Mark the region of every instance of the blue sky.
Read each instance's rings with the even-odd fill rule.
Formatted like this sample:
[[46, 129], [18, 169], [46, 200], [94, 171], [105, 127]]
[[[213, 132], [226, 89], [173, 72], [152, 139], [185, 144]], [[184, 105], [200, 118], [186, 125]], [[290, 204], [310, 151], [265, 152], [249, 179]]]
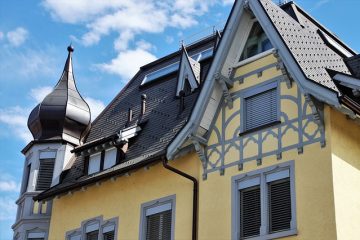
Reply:
[[[212, 32], [213, 26], [221, 30], [228, 16], [232, 4], [232, 0], [211, 0], [207, 1], [191, 0], [162, 1], [146, 0], [133, 1], [129, 0], [108, 0], [104, 1], [88, 0], [63, 0], [15, 1], [0, 1], [0, 148], [1, 152], [0, 161], [0, 240], [11, 239], [12, 233], [10, 227], [14, 220], [16, 212], [15, 202], [17, 198], [23, 169], [24, 157], [19, 151], [32, 139], [26, 126], [27, 118], [30, 111], [51, 89], [59, 79], [67, 54], [66, 48], [71, 41], [75, 48], [73, 60], [75, 76], [79, 90], [90, 106], [94, 117], [109, 103], [140, 66], [177, 50], [181, 40], [188, 43]], [[360, 51], [360, 32], [356, 26], [360, 7], [360, 0], [300, 0], [296, 2], [356, 51]]]

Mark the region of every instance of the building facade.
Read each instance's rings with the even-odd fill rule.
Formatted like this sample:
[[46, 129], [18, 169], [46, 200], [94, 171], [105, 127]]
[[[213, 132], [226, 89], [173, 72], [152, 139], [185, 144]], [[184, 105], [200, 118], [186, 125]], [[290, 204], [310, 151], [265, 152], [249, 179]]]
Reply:
[[[54, 173], [52, 183], [45, 191], [32, 193], [27, 199], [40, 203], [38, 209], [48, 202], [47, 207], [51, 212], [46, 219], [46, 226], [34, 229], [46, 229], [46, 235], [37, 235], [36, 239], [101, 240], [122, 239], [358, 239], [360, 218], [360, 162], [358, 158], [360, 151], [360, 56], [293, 2], [278, 6], [269, 0], [235, 1], [224, 30], [192, 44], [182, 46], [180, 50], [143, 67], [90, 126], [84, 125], [77, 143], [72, 143], [67, 162], [63, 161]], [[21, 219], [14, 226], [15, 239], [30, 239], [35, 235], [23, 234]], [[34, 182], [25, 172], [24, 181]]]

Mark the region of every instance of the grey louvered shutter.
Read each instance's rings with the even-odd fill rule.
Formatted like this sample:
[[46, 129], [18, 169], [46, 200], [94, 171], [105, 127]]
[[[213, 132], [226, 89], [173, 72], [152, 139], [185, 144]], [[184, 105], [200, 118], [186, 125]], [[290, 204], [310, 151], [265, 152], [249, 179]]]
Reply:
[[245, 127], [244, 131], [249, 130], [277, 121], [277, 108], [278, 110], [277, 101], [277, 92], [276, 88], [274, 88], [269, 90], [259, 93], [249, 97], [245, 98], [245, 108], [246, 114]]
[[115, 240], [115, 232], [113, 231], [109, 231], [111, 232], [107, 232], [103, 234], [103, 240]]
[[260, 186], [252, 187], [240, 190], [240, 238], [242, 239], [253, 236], [257, 236], [260, 234], [261, 220], [261, 205], [260, 190]]
[[172, 212], [171, 210], [167, 210], [159, 213], [147, 216], [146, 223], [146, 240], [170, 240], [171, 238], [171, 230]]
[[46, 189], [50, 188], [52, 180], [54, 168], [55, 159], [40, 159], [40, 164], [38, 176], [37, 180], [36, 189], [38, 191], [46, 190]]
[[268, 197], [269, 219], [269, 229], [270, 233], [286, 230], [290, 229], [290, 224], [292, 216], [291, 215], [291, 201], [290, 182], [290, 178], [284, 179], [268, 183]]
[[97, 229], [96, 231], [94, 231], [86, 233], [86, 240], [98, 240], [98, 233], [99, 233]]

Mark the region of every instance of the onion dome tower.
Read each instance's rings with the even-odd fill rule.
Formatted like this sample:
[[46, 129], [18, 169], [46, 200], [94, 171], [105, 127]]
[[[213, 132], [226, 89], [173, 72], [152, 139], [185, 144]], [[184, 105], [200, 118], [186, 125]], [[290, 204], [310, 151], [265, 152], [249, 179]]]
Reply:
[[73, 144], [77, 145], [81, 144], [81, 140], [90, 127], [91, 113], [88, 105], [81, 96], [76, 87], [73, 71], [72, 62], [72, 54], [74, 50], [72, 46], [67, 47], [68, 52], [68, 56], [60, 79], [52, 92], [45, 97], [44, 100], [33, 109], [28, 119], [28, 127], [32, 134], [35, 140], [64, 140]]
[[71, 162], [73, 155], [71, 152], [74, 148], [82, 143], [82, 140], [90, 128], [90, 110], [88, 105], [81, 96], [76, 87], [73, 73], [72, 60], [73, 46], [67, 47], [68, 55], [63, 72], [60, 79], [52, 92], [47, 95], [40, 104], [33, 109], [28, 119], [28, 127], [34, 138], [21, 152], [25, 155], [24, 170], [19, 199], [16, 202], [18, 206], [16, 221], [12, 227], [14, 231], [14, 239], [18, 240], [23, 239], [35, 239], [48, 240], [48, 236], [52, 207], [52, 200], [38, 202], [33, 200], [33, 197], [55, 185], [60, 182], [61, 174]]

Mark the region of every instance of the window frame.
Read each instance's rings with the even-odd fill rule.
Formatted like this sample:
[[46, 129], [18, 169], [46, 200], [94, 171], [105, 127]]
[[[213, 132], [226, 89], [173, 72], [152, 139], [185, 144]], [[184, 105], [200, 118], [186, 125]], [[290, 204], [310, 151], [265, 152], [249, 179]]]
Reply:
[[[101, 151], [93, 153], [89, 155], [87, 155], [85, 160], [84, 167], [86, 175], [94, 175], [108, 169], [112, 168], [120, 163], [121, 159], [121, 155], [120, 151], [122, 151], [116, 147], [111, 147]], [[115, 164], [110, 167], [106, 168], [105, 169], [105, 164], [106, 152], [110, 151], [111, 150], [115, 150], [116, 153], [115, 158]], [[89, 171], [91, 156], [95, 156], [96, 155], [100, 155], [99, 169], [97, 171], [90, 173]]]
[[[147, 217], [146, 213], [148, 210], [152, 210], [156, 211], [156, 209], [159, 210], [166, 205], [170, 203], [171, 205], [171, 240], [174, 240], [175, 228], [175, 222], [176, 202], [176, 194], [169, 196], [154, 200], [141, 204], [141, 214], [140, 218], [139, 237], [140, 240], [146, 240], [146, 230], [147, 226], [146, 221], [147, 223]], [[157, 213], [162, 212], [161, 210]]]
[[[241, 37], [241, 42], [239, 48], [239, 50], [237, 54], [235, 59], [235, 63], [233, 67], [236, 68], [247, 64], [257, 60], [268, 55], [272, 54], [275, 49], [274, 46], [270, 49], [263, 52], [257, 54], [249, 58], [248, 58], [241, 60], [240, 59], [242, 54], [244, 50], [252, 28], [255, 23], [259, 21], [255, 18], [250, 20], [244, 29], [243, 32], [244, 34], [242, 39]], [[270, 42], [272, 41], [269, 38]]]
[[[275, 124], [280, 123], [281, 108], [280, 95], [280, 85], [278, 80], [272, 81], [274, 80], [270, 80], [245, 89], [241, 97], [240, 101], [241, 101], [240, 105], [241, 109], [240, 126], [240, 135], [243, 135], [250, 132], [254, 132], [260, 129], [266, 128], [274, 125]], [[252, 97], [252, 96], [263, 93], [274, 88], [276, 88], [276, 92], [277, 96], [276, 102], [277, 106], [276, 113], [277, 116], [275, 121], [250, 129], [246, 129], [246, 121], [247, 117], [246, 104], [246, 98]]]
[[[162, 78], [179, 71], [180, 67], [180, 61], [176, 61], [156, 70], [151, 71], [146, 74], [145, 75], [140, 85], [140, 87], [145, 86], [149, 84], [157, 81], [157, 80]], [[198, 62], [202, 62], [202, 61], [212, 57], [214, 56], [214, 47], [210, 47], [208, 48], [203, 50], [190, 56], [192, 59]], [[178, 66], [176, 70], [173, 70], [154, 78], [151, 78], [149, 81], [148, 79], [149, 75], [155, 74], [159, 72], [163, 71], [168, 68], [170, 68], [176, 65]], [[210, 52], [211, 50], [211, 55], [204, 53]], [[196, 59], [193, 58], [196, 57]]]
[[[231, 208], [232, 216], [232, 234], [231, 238], [234, 240], [240, 240], [240, 196], [239, 191], [248, 187], [256, 186], [260, 186], [261, 210], [261, 220], [260, 235], [252, 237], [246, 238], [248, 240], [267, 239], [271, 239], [294, 235], [297, 235], [296, 208], [295, 177], [294, 160], [286, 162], [260, 169], [238, 175], [232, 177], [232, 204]], [[271, 181], [266, 180], [267, 176], [273, 175], [286, 171], [284, 170], [289, 170], [290, 189], [291, 199], [291, 214], [292, 218], [290, 224], [290, 228], [291, 229], [273, 233], [269, 233], [269, 221], [268, 198], [268, 182], [271, 182], [285, 178], [281, 177]]]
[[105, 220], [104, 220], [102, 215], [100, 216], [85, 220], [81, 222], [81, 226], [79, 228], [68, 231], [65, 234], [65, 239], [67, 240], [78, 239], [84, 239], [86, 240], [86, 236], [89, 231], [87, 233], [86, 228], [90, 225], [98, 223], [98, 229], [94, 229], [98, 231], [98, 239], [102, 239], [103, 235], [104, 228], [111, 226], [114, 226], [114, 239], [118, 239], [119, 218], [120, 217], [115, 217]]
[[[54, 177], [54, 174], [56, 170], [56, 152], [50, 151], [40, 151], [38, 169], [36, 177], [35, 191], [44, 191], [48, 189], [52, 186]], [[41, 165], [43, 161], [51, 161], [53, 165], [53, 169], [51, 174], [51, 178], [49, 187], [45, 189], [39, 189], [40, 177], [40, 176], [42, 173], [41, 169]], [[41, 155], [44, 154], [43, 156]], [[47, 154], [49, 155], [46, 155]], [[35, 177], [34, 178], [35, 180]]]

